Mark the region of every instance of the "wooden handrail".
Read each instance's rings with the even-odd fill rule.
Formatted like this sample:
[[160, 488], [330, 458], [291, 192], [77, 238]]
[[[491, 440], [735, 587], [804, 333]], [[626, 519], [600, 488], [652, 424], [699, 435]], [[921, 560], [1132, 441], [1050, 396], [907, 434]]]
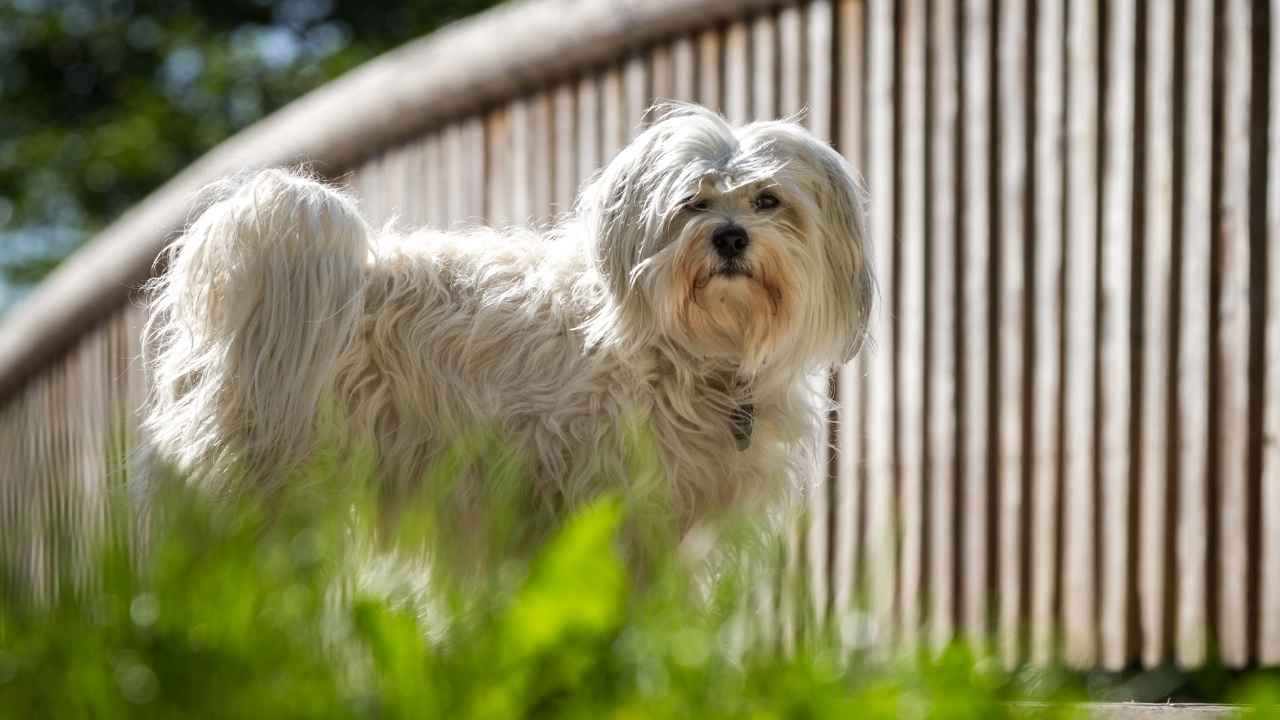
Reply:
[[527, 0], [503, 5], [398, 48], [321, 87], [225, 141], [132, 208], [58, 268], [21, 303], [0, 320], [0, 405], [9, 399], [27, 379], [60, 356], [73, 342], [121, 304], [149, 277], [154, 260], [166, 243], [185, 225], [192, 200], [200, 188], [228, 174], [255, 167], [307, 162], [322, 174], [337, 175], [370, 153], [422, 130], [474, 112], [547, 83], [608, 62], [656, 40], [783, 4], [782, 0]]

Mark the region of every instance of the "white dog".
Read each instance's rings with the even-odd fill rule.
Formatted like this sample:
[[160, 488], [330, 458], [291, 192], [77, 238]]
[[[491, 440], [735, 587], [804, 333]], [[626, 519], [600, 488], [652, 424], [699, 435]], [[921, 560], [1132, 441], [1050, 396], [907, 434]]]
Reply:
[[460, 433], [491, 427], [523, 457], [537, 505], [561, 510], [599, 491], [627, 452], [627, 424], [638, 423], [652, 438], [680, 522], [685, 528], [710, 512], [780, 497], [814, 479], [826, 401], [825, 369], [854, 357], [865, 337], [874, 293], [860, 180], [838, 153], [791, 122], [759, 122], [735, 129], [719, 116], [697, 106], [675, 105], [659, 110], [655, 122], [586, 185], [572, 213], [547, 230], [373, 232], [349, 196], [298, 174], [273, 169], [219, 186], [213, 201], [167, 251], [168, 270], [154, 282], [145, 342], [152, 387], [144, 428], [154, 451], [183, 471], [208, 480], [231, 469], [268, 484], [314, 451], [320, 407], [336, 407], [345, 432], [376, 449], [379, 474], [395, 487], [411, 487]]

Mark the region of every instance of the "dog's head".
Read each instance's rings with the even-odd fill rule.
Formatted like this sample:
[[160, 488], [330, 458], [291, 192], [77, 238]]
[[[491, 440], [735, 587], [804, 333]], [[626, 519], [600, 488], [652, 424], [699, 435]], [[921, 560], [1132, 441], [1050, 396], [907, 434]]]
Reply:
[[780, 365], [797, 368], [848, 361], [858, 351], [866, 334], [875, 287], [866, 242], [864, 193], [857, 175], [837, 152], [792, 122], [761, 122], [734, 129], [720, 116], [697, 106], [679, 105], [660, 109], [657, 121], [610, 162], [585, 191], [579, 207], [591, 236], [593, 259], [611, 293], [611, 332], [624, 341], [646, 342], [660, 336], [698, 355], [728, 359], [749, 373]]

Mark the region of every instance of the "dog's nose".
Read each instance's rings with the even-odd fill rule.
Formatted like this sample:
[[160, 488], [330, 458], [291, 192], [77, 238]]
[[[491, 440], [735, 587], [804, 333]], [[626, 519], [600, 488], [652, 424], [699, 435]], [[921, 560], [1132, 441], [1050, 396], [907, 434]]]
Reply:
[[712, 243], [718, 255], [725, 260], [731, 260], [741, 256], [749, 244], [749, 236], [743, 227], [733, 224], [721, 226], [714, 231], [711, 238]]

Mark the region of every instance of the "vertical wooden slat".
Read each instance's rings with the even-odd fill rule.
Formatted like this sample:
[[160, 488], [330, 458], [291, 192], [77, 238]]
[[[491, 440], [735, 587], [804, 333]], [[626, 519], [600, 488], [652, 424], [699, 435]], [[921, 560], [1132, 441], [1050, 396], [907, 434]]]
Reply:
[[1107, 30], [1108, 74], [1105, 152], [1103, 156], [1102, 216], [1099, 357], [1100, 473], [1103, 552], [1101, 574], [1100, 634], [1102, 666], [1120, 671], [1129, 659], [1128, 636], [1129, 580], [1131, 574], [1129, 538], [1130, 496], [1130, 342], [1132, 227], [1133, 114], [1135, 31], [1134, 3], [1113, 3], [1108, 6]]
[[673, 82], [672, 91], [672, 99], [691, 102], [698, 100], [697, 76], [698, 68], [697, 51], [693, 38], [689, 36], [682, 36], [675, 41], [672, 47]]
[[414, 150], [411, 160], [412, 183], [409, 189], [409, 194], [417, 210], [412, 219], [411, 228], [416, 229], [429, 224], [435, 201], [436, 189], [428, 185], [429, 167], [437, 161], [433, 156], [433, 143], [435, 134], [425, 134], [414, 143]]
[[424, 149], [421, 140], [413, 140], [405, 143], [400, 149], [400, 157], [399, 180], [401, 184], [400, 193], [403, 208], [400, 219], [402, 228], [410, 230], [420, 227], [423, 223], [423, 218], [425, 199], [421, 193], [423, 165], [422, 156]]
[[7, 458], [6, 465], [0, 469], [0, 564], [0, 591], [11, 593], [19, 590], [22, 583], [20, 572], [20, 555], [26, 543], [20, 527], [22, 492], [25, 485], [23, 478], [26, 466], [25, 442], [31, 433], [31, 429], [23, 426], [24, 415], [20, 395], [0, 408], [0, 457]]
[[[128, 420], [131, 438], [138, 438], [137, 425], [139, 418], [137, 409], [142, 408], [147, 392], [144, 365], [140, 362], [130, 362], [128, 366], [126, 395], [130, 412]], [[145, 310], [141, 304], [128, 303], [123, 310], [123, 317], [126, 358], [140, 358], [142, 347], [142, 332], [145, 322]], [[144, 521], [135, 521], [130, 526], [130, 541], [137, 547], [145, 547], [149, 531], [149, 525]], [[135, 562], [142, 563], [142, 555], [137, 553]]]
[[40, 493], [42, 473], [40, 452], [47, 433], [47, 426], [34, 420], [45, 417], [38, 403], [46, 383], [42, 378], [36, 378], [23, 391], [21, 420], [29, 423], [30, 430], [24, 446], [24, 472], [21, 478], [20, 512], [15, 518], [16, 524], [23, 537], [23, 545], [19, 550], [18, 562], [19, 580], [30, 584], [23, 596], [32, 597], [40, 586], [38, 558], [41, 547], [41, 514], [42, 506]]
[[45, 441], [45, 471], [41, 489], [44, 507], [42, 530], [46, 533], [41, 546], [41, 571], [43, 596], [52, 598], [60, 589], [59, 563], [62, 546], [58, 534], [65, 522], [63, 496], [59, 491], [61, 482], [68, 474], [65, 447], [67, 419], [64, 412], [66, 401], [67, 357], [58, 360], [47, 376], [44, 410], [51, 422]]
[[671, 43], [655, 46], [649, 51], [648, 56], [650, 67], [649, 71], [652, 96], [658, 101], [673, 99], [675, 79]]
[[955, 308], [956, 192], [955, 161], [957, 145], [958, 87], [956, 44], [957, 17], [952, 3], [935, 4], [931, 18], [929, 65], [932, 79], [930, 120], [930, 266], [928, 315], [930, 343], [927, 416], [928, 458], [926, 465], [930, 485], [929, 554], [931, 646], [938, 652], [953, 638], [955, 605], [954, 570], [954, 518], [956, 511], [953, 469], [956, 457], [956, 347]]
[[463, 130], [460, 123], [456, 123], [446, 128], [444, 136], [446, 163], [446, 172], [440, 179], [447, 189], [445, 227], [459, 223], [466, 214], [465, 188], [462, 181], [465, 168]]
[[110, 325], [105, 322], [97, 329], [96, 350], [95, 355], [89, 366], [89, 380], [93, 385], [94, 404], [90, 416], [94, 424], [95, 436], [85, 461], [96, 465], [99, 474], [91, 504], [89, 525], [93, 528], [92, 541], [86, 561], [91, 581], [96, 582], [97, 562], [102, 541], [107, 538], [111, 494], [122, 487], [114, 484], [119, 469], [111, 453], [110, 446], [113, 430], [109, 373], [109, 355], [111, 348]]
[[58, 581], [68, 590], [74, 587], [77, 538], [67, 532], [77, 524], [78, 497], [81, 489], [78, 485], [79, 421], [77, 410], [79, 404], [72, 401], [79, 393], [77, 353], [72, 352], [61, 360], [59, 394], [55, 408], [60, 424], [57, 449], [60, 471], [53, 479], [54, 483], [51, 487], [58, 513], [55, 541], [58, 552], [54, 555], [51, 570], [58, 575]]
[[94, 580], [96, 553], [106, 527], [104, 514], [109, 490], [110, 457], [108, 453], [107, 367], [106, 356], [108, 341], [107, 327], [104, 323], [95, 328], [85, 339], [79, 352], [79, 389], [73, 401], [79, 412], [80, 455], [76, 470], [80, 487], [76, 494], [77, 513], [76, 524], [72, 529], [79, 543], [76, 553], [77, 566], [74, 570], [82, 587], [88, 587]]
[[1096, 584], [1094, 476], [1095, 353], [1097, 173], [1098, 16], [1095, 4], [1073, 3], [1067, 16], [1068, 72], [1067, 203], [1064, 289], [1067, 306], [1063, 377], [1065, 398], [1064, 427], [1064, 549], [1063, 588], [1064, 658], [1072, 667], [1092, 666], [1096, 657]]
[[[19, 578], [30, 584], [24, 595], [29, 598], [38, 595], [41, 584], [39, 557], [42, 546], [42, 524], [43, 498], [41, 493], [43, 473], [42, 462], [42, 450], [48, 431], [46, 423], [34, 423], [26, 447], [26, 472], [23, 479], [22, 511], [17, 518], [26, 546], [20, 549], [19, 566]], [[46, 417], [40, 404], [47, 383], [42, 377], [31, 380], [24, 392], [24, 408], [23, 419], [28, 421]]]
[[95, 488], [98, 484], [102, 458], [98, 457], [91, 475], [86, 475], [84, 463], [94, 443], [93, 436], [96, 424], [91, 411], [94, 404], [93, 389], [85, 385], [89, 373], [86, 364], [92, 362], [90, 358], [96, 345], [96, 332], [91, 331], [81, 336], [78, 345], [67, 358], [67, 381], [63, 412], [67, 424], [64, 451], [66, 455], [66, 473], [60, 480], [60, 489], [64, 497], [66, 512], [63, 565], [60, 569], [65, 573], [70, 587], [84, 590], [88, 569], [87, 565], [89, 540], [93, 532], [88, 520]]
[[73, 522], [69, 479], [74, 478], [71, 439], [73, 435], [70, 397], [74, 394], [72, 357], [68, 355], [59, 359], [53, 374], [52, 391], [49, 396], [49, 415], [54, 421], [50, 440], [51, 472], [47, 475], [45, 488], [50, 509], [48, 530], [50, 534], [48, 542], [49, 553], [46, 558], [46, 571], [51, 590], [56, 593], [66, 589], [64, 572], [67, 568], [65, 562], [69, 559], [66, 532]]
[[38, 588], [37, 569], [35, 561], [39, 546], [39, 497], [40, 465], [39, 450], [44, 434], [44, 426], [35, 421], [43, 416], [36, 404], [37, 394], [44, 384], [38, 380], [33, 380], [22, 392], [20, 399], [21, 409], [17, 420], [25, 425], [27, 430], [23, 448], [23, 472], [18, 478], [20, 486], [14, 489], [17, 496], [16, 511], [13, 518], [17, 531], [21, 537], [21, 545], [16, 548], [16, 580], [29, 586], [23, 589], [22, 597], [30, 597], [34, 589]]
[[1058, 493], [1059, 472], [1060, 368], [1062, 265], [1062, 187], [1064, 111], [1063, 105], [1065, 9], [1063, 0], [1041, 0], [1036, 19], [1036, 114], [1034, 134], [1035, 197], [1033, 203], [1034, 229], [1034, 299], [1032, 305], [1031, 427], [1031, 474], [1032, 510], [1031, 537], [1030, 660], [1037, 665], [1049, 664], [1054, 654], [1055, 608], [1060, 507]]
[[[855, 624], [852, 614], [855, 585], [859, 576], [858, 550], [860, 539], [863, 476], [861, 470], [865, 463], [864, 426], [862, 422], [863, 376], [866, 367], [865, 358], [868, 351], [865, 347], [863, 354], [840, 370], [840, 420], [838, 440], [837, 495], [833, 583], [833, 614], [845, 648], [862, 643], [862, 629]], [[837, 94], [839, 124], [838, 148], [858, 173], [863, 170], [863, 109], [862, 98], [864, 90], [863, 57], [864, 37], [862, 0], [840, 0], [838, 11], [839, 88]], [[877, 269], [880, 258], [869, 257], [868, 261]]]
[[575, 92], [575, 86], [568, 82], [556, 88], [554, 96], [554, 183], [555, 191], [553, 200], [556, 213], [565, 213], [572, 209], [580, 177], [577, 162], [577, 136]]
[[354, 168], [350, 175], [348, 182], [350, 189], [359, 200], [360, 207], [367, 217], [372, 218], [374, 214], [370, 199], [370, 177], [369, 168], [374, 159], [370, 158]]
[[0, 578], [0, 582], [6, 583], [5, 589], [12, 591], [19, 597], [27, 584], [25, 559], [29, 534], [26, 528], [27, 507], [30, 484], [29, 474], [32, 463], [29, 450], [36, 426], [30, 423], [26, 400], [29, 390], [29, 386], [17, 392], [0, 411], [0, 437], [4, 437], [11, 462], [0, 474], [0, 544], [0, 555], [4, 560], [4, 575]]
[[80, 403], [72, 399], [80, 396], [79, 353], [74, 350], [62, 359], [60, 391], [56, 408], [61, 423], [58, 447], [60, 470], [51, 489], [54, 495], [59, 515], [57, 542], [58, 551], [51, 569], [59, 575], [59, 580], [67, 590], [75, 587], [79, 541], [77, 534], [69, 533], [79, 522], [79, 501], [83, 491], [79, 474], [79, 459], [81, 440], [79, 409]]
[[65, 549], [63, 533], [68, 521], [65, 489], [63, 484], [70, 475], [68, 452], [68, 423], [67, 410], [69, 357], [65, 356], [58, 360], [50, 375], [49, 391], [46, 397], [46, 410], [52, 421], [49, 436], [47, 440], [48, 466], [43, 489], [47, 509], [45, 530], [48, 534], [44, 544], [43, 573], [47, 583], [46, 587], [50, 598], [63, 589], [61, 572]]
[[[753, 89], [754, 117], [759, 120], [772, 119], [777, 112], [771, 101], [776, 95], [773, 54], [763, 58], [760, 53], [766, 49], [760, 43], [757, 35], [753, 47], [753, 61], [752, 74], [757, 83]], [[775, 585], [767, 580], [757, 585], [755, 601], [760, 608], [761, 624], [760, 632], [763, 641], [767, 643], [773, 641], [776, 633], [782, 636], [782, 641], [787, 642], [787, 634], [781, 627], [790, 613], [778, 612], [782, 617], [775, 623], [774, 609], [779, 600], [775, 596]], [[762, 22], [771, 37], [774, 31], [771, 18], [764, 16], [757, 20], [757, 25]], [[762, 92], [764, 83], [769, 86], [767, 98], [771, 103], [767, 106], [761, 104], [767, 97]], [[786, 582], [787, 572], [784, 559], [784, 582]], [[762, 77], [767, 74], [769, 79], [767, 83], [762, 82]]]
[[406, 154], [403, 147], [388, 148], [384, 153], [381, 182], [383, 186], [387, 211], [387, 219], [394, 222], [394, 227], [401, 229], [405, 227], [406, 208], [405, 197]]
[[1024, 374], [1025, 282], [1025, 221], [1027, 182], [1025, 92], [1028, 55], [1025, 4], [1016, 2], [1001, 4], [998, 16], [998, 68], [999, 196], [1000, 218], [998, 246], [997, 378], [997, 413], [998, 453], [997, 457], [998, 509], [999, 639], [1000, 653], [1007, 667], [1013, 667], [1020, 659], [1021, 608], [1023, 593], [1022, 565], [1025, 548], [1022, 533], [1025, 502], [1023, 487]]
[[1280, 664], [1280, 250], [1277, 246], [1280, 242], [1280, 0], [1270, 0], [1270, 72], [1267, 184], [1267, 263], [1265, 313], [1265, 355], [1263, 395], [1263, 442], [1261, 479], [1263, 500], [1260, 567], [1260, 595], [1259, 662], [1270, 665]]
[[43, 544], [42, 574], [45, 579], [46, 596], [50, 597], [60, 589], [59, 561], [63, 548], [59, 534], [60, 530], [65, 527], [66, 517], [63, 494], [60, 490], [63, 479], [69, 476], [66, 448], [67, 428], [68, 420], [65, 415], [67, 386], [67, 357], [59, 359], [50, 373], [45, 398], [45, 410], [51, 421], [46, 444], [47, 467], [42, 488], [46, 510], [44, 515], [46, 538]]
[[601, 164], [605, 166], [628, 141], [627, 116], [624, 107], [622, 73], [620, 67], [612, 66], [604, 74], [600, 84], [602, 129], [603, 134]]
[[748, 54], [748, 27], [745, 19], [739, 19], [730, 24], [726, 32], [724, 54], [725, 94], [725, 115], [732, 124], [745, 124], [750, 118], [750, 68]]
[[416, 188], [421, 167], [421, 152], [417, 143], [408, 142], [390, 150], [386, 154], [388, 158], [384, 182], [391, 186], [388, 191], [395, 221], [394, 227], [399, 230], [415, 228], [420, 224], [416, 217], [421, 211], [421, 196], [411, 188]]
[[50, 571], [56, 575], [59, 590], [72, 588], [75, 579], [74, 570], [76, 538], [66, 532], [76, 524], [76, 493], [78, 443], [78, 420], [72, 400], [78, 393], [76, 353], [72, 352], [60, 359], [58, 374], [58, 391], [53, 409], [58, 421], [55, 450], [58, 462], [58, 473], [51, 478], [50, 489], [56, 516]]
[[437, 130], [424, 137], [420, 142], [421, 148], [420, 158], [421, 166], [420, 171], [421, 185], [418, 189], [422, 209], [419, 226], [435, 227], [439, 225], [445, 212], [446, 192], [439, 178], [443, 175], [444, 152], [441, 140], [443, 134]]
[[530, 104], [534, 98], [518, 98], [508, 106], [507, 113], [509, 124], [510, 157], [509, 166], [510, 179], [508, 185], [510, 195], [508, 203], [507, 222], [516, 225], [524, 225], [528, 223], [533, 213], [533, 193], [534, 181], [531, 155], [532, 151]]
[[897, 236], [897, 272], [899, 284], [896, 309], [898, 366], [896, 380], [898, 471], [901, 531], [899, 636], [902, 649], [909, 652], [915, 647], [921, 617], [924, 539], [924, 493], [922, 473], [924, 419], [923, 415], [924, 349], [924, 267], [925, 125], [924, 108], [926, 53], [926, 10], [924, 0], [907, 0], [899, 5], [901, 28], [899, 59], [903, 116], [898, 126], [902, 135], [899, 174], [901, 211]]
[[1210, 266], [1211, 96], [1213, 57], [1213, 0], [1188, 0], [1186, 4], [1185, 51], [1182, 56], [1185, 91], [1182, 176], [1180, 312], [1176, 386], [1178, 505], [1177, 552], [1177, 661], [1184, 666], [1200, 665], [1206, 655], [1207, 597], [1207, 518], [1208, 374]]
[[698, 81], [697, 101], [702, 105], [718, 112], [723, 109], [722, 90], [721, 39], [717, 29], [708, 29], [698, 35], [697, 44], [698, 69], [697, 73]]
[[752, 105], [755, 120], [773, 120], [777, 114], [777, 58], [777, 31], [775, 17], [763, 14], [752, 23], [752, 46], [753, 70]]
[[18, 485], [13, 488], [15, 511], [11, 516], [16, 534], [21, 538], [21, 544], [14, 548], [15, 581], [24, 584], [19, 589], [26, 597], [34, 586], [32, 557], [37, 539], [35, 523], [37, 497], [34, 491], [38, 489], [38, 450], [43, 428], [41, 424], [33, 422], [40, 415], [34, 406], [35, 396], [41, 384], [38, 380], [33, 380], [22, 389], [16, 402], [19, 408], [15, 422], [28, 425], [22, 445], [22, 472], [14, 478]]
[[1139, 421], [1141, 466], [1139, 588], [1142, 663], [1151, 668], [1166, 659], [1168, 649], [1165, 610], [1171, 586], [1165, 572], [1167, 554], [1173, 550], [1168, 544], [1167, 512], [1170, 489], [1168, 398], [1171, 366], [1172, 258], [1173, 209], [1173, 81], [1174, 7], [1167, 3], [1152, 3], [1147, 7], [1147, 72], [1144, 212], [1142, 326], [1142, 391]]
[[646, 56], [636, 53], [626, 60], [624, 67], [624, 107], [625, 111], [624, 144], [636, 136], [640, 131], [645, 120], [645, 113], [651, 103], [650, 81]]
[[[831, 65], [835, 19], [831, 0], [815, 0], [808, 5], [805, 18], [804, 102], [808, 105], [807, 127], [819, 139], [830, 143], [832, 130], [832, 94], [834, 90]], [[829, 556], [830, 512], [829, 441], [832, 429], [824, 422], [818, 441], [822, 451], [816, 481], [820, 483], [810, 495], [807, 519], [806, 555], [809, 574], [809, 590], [813, 613], [820, 623], [826, 619], [829, 605], [831, 580]]]
[[67, 383], [67, 359], [64, 355], [49, 372], [44, 408], [50, 424], [45, 446], [47, 459], [44, 478], [41, 488], [45, 507], [43, 530], [46, 534], [42, 546], [41, 570], [46, 597], [53, 597], [60, 589], [59, 560], [63, 550], [60, 533], [66, 522], [64, 495], [59, 491], [63, 478], [68, 477], [67, 456], [65, 445], [67, 434], [67, 419], [65, 415]]
[[529, 196], [531, 207], [527, 216], [516, 216], [516, 222], [523, 224], [532, 220], [541, 223], [549, 220], [552, 213], [554, 178], [552, 155], [553, 148], [552, 129], [553, 115], [552, 106], [553, 98], [550, 92], [544, 92], [530, 99], [528, 115], [529, 131], [528, 170]]
[[1219, 224], [1215, 231], [1220, 268], [1220, 291], [1216, 301], [1218, 333], [1215, 339], [1219, 373], [1215, 388], [1218, 410], [1214, 439], [1217, 445], [1217, 481], [1220, 495], [1218, 525], [1220, 535], [1215, 558], [1219, 568], [1218, 641], [1223, 662], [1230, 667], [1243, 667], [1249, 660], [1248, 618], [1249, 558], [1249, 491], [1248, 486], [1250, 294], [1249, 195], [1251, 19], [1250, 0], [1228, 0], [1225, 9], [1225, 36], [1222, 48], [1225, 80], [1223, 103], [1222, 182], [1218, 203]]
[[447, 200], [448, 196], [447, 184], [444, 178], [446, 153], [443, 132], [437, 131], [426, 139], [423, 160], [423, 186], [421, 190], [425, 197], [425, 211], [424, 224], [438, 227], [446, 224], [448, 212]]
[[466, 149], [466, 169], [463, 179], [466, 185], [466, 198], [468, 205], [466, 221], [473, 224], [486, 222], [486, 209], [487, 169], [493, 160], [489, 155], [486, 139], [485, 117], [481, 114], [464, 121], [464, 134]]
[[968, 639], [974, 643], [985, 642], [988, 629], [988, 500], [989, 370], [986, 345], [989, 332], [989, 254], [990, 222], [988, 209], [990, 121], [989, 112], [991, 88], [989, 83], [991, 6], [988, 0], [973, 0], [964, 4], [963, 150], [964, 154], [963, 245], [961, 260], [962, 329], [961, 334], [962, 387], [961, 426], [963, 434], [961, 467], [963, 482], [962, 544], [963, 556], [963, 623]]
[[112, 456], [118, 464], [116, 487], [125, 487], [131, 478], [133, 459], [130, 454], [135, 446], [134, 429], [131, 422], [135, 408], [131, 405], [129, 367], [135, 356], [129, 354], [129, 339], [127, 335], [127, 310], [123, 308], [113, 313], [109, 322], [109, 327], [112, 344], [108, 357], [109, 365], [110, 407], [112, 414]]
[[50, 526], [56, 519], [51, 499], [51, 489], [58, 476], [58, 458], [54, 444], [56, 435], [60, 429], [60, 422], [52, 397], [56, 389], [59, 368], [55, 366], [49, 369], [42, 377], [35, 381], [35, 406], [40, 417], [46, 420], [40, 427], [33, 464], [35, 468], [33, 487], [35, 497], [32, 501], [29, 526], [32, 540], [32, 549], [30, 563], [34, 593], [37, 598], [48, 598], [51, 580], [48, 563], [51, 554], [48, 546]]
[[[781, 638], [784, 652], [789, 655], [794, 649], [797, 633], [796, 622], [806, 610], [798, 596], [806, 589], [803, 579], [801, 554], [804, 546], [804, 518], [794, 516], [789, 524], [779, 610], [781, 622]], [[780, 112], [785, 115], [798, 113], [803, 103], [803, 41], [800, 10], [799, 6], [791, 6], [783, 10], [779, 18], [781, 57], [779, 81], [779, 93], [783, 104]], [[810, 492], [808, 498], [812, 499], [815, 493]]]
[[377, 160], [369, 165], [369, 169], [375, 189], [376, 197], [371, 199], [377, 209], [375, 224], [380, 227], [393, 220], [398, 212], [398, 199], [393, 180], [394, 166], [395, 162], [393, 149], [383, 149], [378, 155]]
[[577, 175], [579, 184], [586, 182], [600, 166], [600, 147], [601, 137], [599, 120], [600, 112], [598, 86], [595, 78], [590, 75], [579, 80], [577, 99], [577, 138], [576, 143], [578, 163]]
[[129, 361], [124, 356], [123, 338], [121, 336], [121, 319], [124, 312], [117, 310], [104, 323], [108, 345], [105, 358], [104, 377], [106, 388], [107, 421], [109, 429], [107, 454], [112, 463], [112, 475], [109, 481], [114, 487], [125, 487], [129, 479], [128, 454], [129, 445], [125, 443], [124, 411], [125, 391], [124, 365]]
[[352, 189], [358, 197], [362, 211], [371, 222], [377, 223], [383, 214], [379, 203], [382, 198], [377, 182], [376, 174], [381, 158], [375, 155], [369, 158], [358, 167], [353, 174], [351, 184]]
[[488, 224], [501, 226], [510, 224], [514, 189], [513, 177], [517, 164], [516, 156], [523, 148], [513, 147], [514, 136], [511, 116], [506, 106], [490, 112], [485, 119], [485, 144], [488, 160], [485, 169], [486, 202], [483, 214]]
[[894, 342], [891, 322], [895, 312], [888, 305], [894, 297], [892, 262], [894, 241], [893, 135], [895, 124], [893, 105], [894, 61], [894, 10], [892, 0], [867, 0], [867, 73], [868, 80], [867, 105], [877, 109], [866, 114], [868, 133], [867, 175], [870, 198], [869, 224], [874, 257], [879, 259], [880, 304], [874, 326], [875, 340], [866, 384], [867, 408], [867, 513], [866, 576], [868, 583], [868, 609], [871, 626], [870, 643], [885, 652], [893, 638], [896, 590], [894, 482], [893, 425]]
[[401, 146], [387, 150], [384, 156], [383, 175], [382, 180], [388, 206], [388, 219], [394, 220], [397, 230], [412, 227], [411, 218], [414, 211], [413, 200], [408, 191], [411, 162], [409, 146]]
[[780, 105], [780, 114], [785, 117], [794, 116], [804, 110], [803, 85], [803, 15], [799, 6], [793, 5], [782, 9], [778, 16], [779, 64], [780, 81], [778, 85]]

